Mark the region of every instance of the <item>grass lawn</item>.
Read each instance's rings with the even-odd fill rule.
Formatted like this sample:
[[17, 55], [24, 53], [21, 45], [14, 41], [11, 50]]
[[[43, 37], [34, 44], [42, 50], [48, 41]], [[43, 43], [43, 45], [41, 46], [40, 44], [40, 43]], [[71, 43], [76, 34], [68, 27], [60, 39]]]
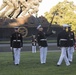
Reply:
[[45, 64], [40, 64], [39, 53], [40, 52], [38, 52], [34, 54], [33, 54], [30, 52], [21, 52], [21, 58], [20, 65], [16, 66], [13, 64], [12, 59], [12, 53], [10, 52], [1, 52], [0, 55], [0, 75], [76, 75], [76, 51], [74, 54], [74, 59], [70, 66], [67, 67], [64, 62], [63, 62], [61, 66], [57, 67], [56, 64], [59, 58], [60, 54], [60, 52], [48, 52], [47, 59], [47, 63]]

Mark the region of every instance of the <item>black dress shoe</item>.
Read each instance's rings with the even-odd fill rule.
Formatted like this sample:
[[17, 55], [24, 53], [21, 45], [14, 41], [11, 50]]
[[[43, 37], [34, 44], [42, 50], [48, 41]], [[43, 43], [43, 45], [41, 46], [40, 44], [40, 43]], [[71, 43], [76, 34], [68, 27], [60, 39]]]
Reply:
[[18, 65], [20, 64], [16, 64], [14, 65]]
[[72, 61], [70, 61], [68, 62], [72, 63]]
[[19, 65], [18, 63], [17, 65]]
[[56, 65], [59, 66], [61, 65]]

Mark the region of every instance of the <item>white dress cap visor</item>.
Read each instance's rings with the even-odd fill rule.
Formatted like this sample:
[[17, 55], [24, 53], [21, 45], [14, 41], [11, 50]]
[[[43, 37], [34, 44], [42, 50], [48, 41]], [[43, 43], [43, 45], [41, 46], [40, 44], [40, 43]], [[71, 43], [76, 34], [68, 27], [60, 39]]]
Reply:
[[38, 25], [37, 28], [38, 29], [42, 26], [40, 25]]
[[64, 27], [68, 27], [70, 25], [65, 24], [61, 25]]

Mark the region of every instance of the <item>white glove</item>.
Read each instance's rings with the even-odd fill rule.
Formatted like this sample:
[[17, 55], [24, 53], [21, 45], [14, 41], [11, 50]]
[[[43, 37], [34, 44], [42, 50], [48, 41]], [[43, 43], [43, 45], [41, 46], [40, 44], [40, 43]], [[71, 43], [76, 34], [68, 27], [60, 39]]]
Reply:
[[21, 48], [22, 50], [22, 47]]
[[41, 46], [38, 47], [41, 48]]
[[55, 34], [57, 32], [53, 30], [52, 29], [52, 33]]
[[12, 47], [9, 48], [12, 50]]

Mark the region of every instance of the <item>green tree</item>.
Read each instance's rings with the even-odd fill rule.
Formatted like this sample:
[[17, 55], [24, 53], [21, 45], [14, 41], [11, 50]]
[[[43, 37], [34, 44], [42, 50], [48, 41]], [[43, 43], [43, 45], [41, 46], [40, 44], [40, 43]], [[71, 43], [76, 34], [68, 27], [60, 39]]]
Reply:
[[64, 24], [68, 24], [72, 26], [72, 30], [74, 30], [76, 34], [76, 7], [73, 2], [70, 2], [66, 0], [62, 1], [64, 2], [60, 2], [55, 6], [50, 9], [50, 12], [46, 12], [45, 15], [45, 17], [48, 21], [50, 23], [54, 14], [55, 14], [54, 18], [52, 23], [55, 24], [63, 25]]

